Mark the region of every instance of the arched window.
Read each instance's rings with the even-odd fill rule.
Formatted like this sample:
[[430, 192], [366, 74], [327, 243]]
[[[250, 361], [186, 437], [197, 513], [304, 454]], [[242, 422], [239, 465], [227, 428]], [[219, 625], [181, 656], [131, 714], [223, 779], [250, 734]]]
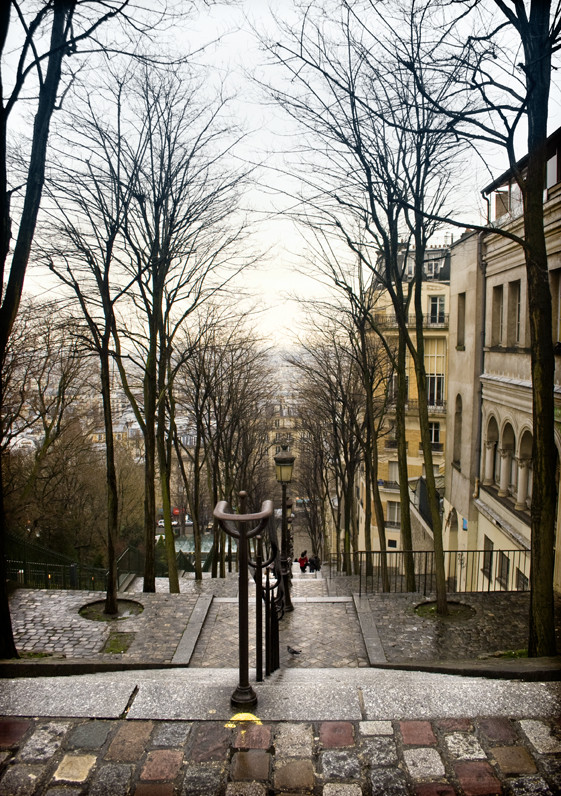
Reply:
[[489, 486], [498, 481], [499, 466], [498, 463], [498, 440], [499, 436], [498, 427], [495, 417], [491, 416], [488, 422], [485, 447], [484, 480], [483, 483]]
[[515, 436], [513, 428], [510, 423], [506, 423], [502, 435], [500, 455], [501, 460], [500, 465], [499, 496], [506, 496], [513, 493], [516, 489], [517, 477], [517, 470], [514, 458], [515, 446]]

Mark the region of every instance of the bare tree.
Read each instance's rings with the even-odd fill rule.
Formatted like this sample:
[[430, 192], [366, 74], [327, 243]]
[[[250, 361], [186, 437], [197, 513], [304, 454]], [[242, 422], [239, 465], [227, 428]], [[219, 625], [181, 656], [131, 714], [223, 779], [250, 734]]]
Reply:
[[[104, 120], [100, 119], [93, 92], [89, 94], [80, 113], [77, 107], [65, 127], [71, 138], [58, 143], [65, 154], [56, 171], [53, 165], [47, 191], [51, 207], [50, 236], [42, 247], [47, 264], [74, 296], [85, 320], [88, 344], [98, 357], [105, 437], [107, 517], [108, 584], [105, 611], [109, 615], [118, 613], [115, 546], [119, 527], [119, 501], [113, 425], [112, 393], [113, 337], [116, 332], [118, 312], [115, 306], [130, 288], [131, 278], [126, 278], [123, 263], [126, 258], [123, 245], [123, 233], [132, 194], [136, 187], [136, 175], [134, 167], [146, 145], [145, 136], [126, 138], [114, 133], [123, 127], [125, 111], [123, 98], [131, 75], [112, 80], [111, 104], [106, 98]], [[109, 123], [111, 106], [114, 118]]]
[[[344, 571], [348, 574], [358, 567], [358, 520], [354, 495], [362, 453], [361, 439], [364, 433], [364, 397], [360, 375], [346, 339], [346, 332], [334, 323], [329, 328], [322, 329], [307, 343], [303, 344], [303, 352], [301, 356], [290, 357], [291, 364], [298, 368], [302, 375], [299, 386], [300, 410], [304, 418], [313, 412], [323, 426], [323, 440], [327, 447], [325, 460], [332, 473], [332, 485], [336, 495], [328, 495], [336, 531], [338, 564], [341, 554]], [[309, 430], [317, 439], [321, 432], [309, 425]]]
[[[207, 488], [214, 504], [224, 499], [234, 504], [241, 489], [248, 493], [249, 505], [258, 505], [263, 492], [263, 464], [267, 459], [267, 408], [271, 400], [270, 373], [266, 350], [246, 327], [247, 320], [216, 311], [206, 315], [203, 329], [199, 330], [197, 342], [189, 347], [189, 354], [182, 357], [181, 380], [178, 386], [178, 402], [189, 420], [195, 440], [192, 446], [181, 446], [180, 455], [191, 461], [191, 483], [187, 469], [183, 468], [186, 481], [185, 485], [194, 525], [196, 574], [200, 565], [200, 535], [199, 508], [205, 473]], [[225, 576], [225, 558], [224, 539], [215, 523], [213, 575]]]
[[[190, 81], [181, 82], [179, 74], [157, 75], [146, 71], [136, 84], [135, 95], [138, 105], [138, 120], [145, 124], [146, 146], [141, 160], [134, 164], [134, 200], [129, 207], [124, 235], [130, 258], [127, 268], [135, 287], [130, 293], [135, 309], [135, 320], [128, 330], [128, 349], [124, 350], [120, 339], [116, 339], [119, 366], [124, 386], [144, 435], [146, 471], [145, 500], [145, 591], [154, 591], [155, 476], [158, 463], [166, 529], [166, 546], [170, 571], [170, 590], [178, 591], [170, 502], [171, 439], [167, 432], [169, 411], [174, 402], [165, 400], [171, 393], [177, 367], [172, 358], [177, 332], [198, 306], [221, 289], [251, 258], [240, 250], [246, 228], [245, 219], [238, 215], [239, 195], [247, 175], [229, 163], [230, 150], [239, 139], [239, 133], [225, 116], [227, 100], [220, 97], [213, 103]], [[126, 357], [141, 376], [142, 402], [135, 396]]]
[[[523, 236], [514, 235], [508, 228], [494, 229], [492, 233], [513, 239], [523, 248], [528, 282], [533, 410], [533, 488], [531, 514], [531, 599], [529, 637], [529, 655], [552, 655], [556, 649], [553, 601], [554, 540], [557, 504], [556, 485], [551, 476], [551, 464], [557, 456], [554, 434], [554, 357], [552, 339], [552, 315], [543, 214], [543, 194], [547, 157], [546, 147], [553, 59], [561, 44], [561, 3], [548, 0], [532, 0], [528, 3], [492, 0], [488, 2], [434, 3], [411, 3], [405, 10], [405, 25], [399, 36], [391, 30], [392, 45], [400, 62], [414, 77], [416, 91], [445, 122], [453, 141], [468, 140], [476, 151], [482, 144], [502, 147], [508, 156], [509, 164], [522, 196], [524, 228]], [[517, 135], [527, 130], [523, 164], [516, 152]], [[381, 22], [376, 5], [368, 0], [376, 25]], [[450, 86], [447, 94], [435, 90], [435, 84]], [[363, 19], [364, 4], [351, 4]], [[489, 228], [468, 225], [489, 233]]]
[[[406, 400], [406, 351], [414, 360], [419, 396], [419, 418], [436, 556], [436, 588], [439, 613], [447, 613], [441, 519], [433, 469], [429, 430], [424, 356], [421, 293], [426, 246], [439, 224], [430, 215], [440, 213], [448, 194], [451, 152], [445, 124], [429, 103], [412, 105], [402, 99], [414, 94], [414, 83], [407, 68], [391, 55], [390, 48], [356, 18], [346, 3], [332, 23], [319, 13], [315, 19], [310, 8], [302, 18], [301, 29], [295, 35], [285, 28], [283, 40], [267, 49], [290, 76], [290, 89], [272, 88], [273, 96], [308, 133], [304, 155], [314, 162], [301, 200], [305, 209], [300, 218], [322, 239], [323, 250], [330, 251], [334, 281], [344, 288], [346, 278], [340, 276], [337, 240], [347, 246], [370, 276], [372, 290], [384, 290], [391, 300], [399, 332], [395, 366], [397, 382], [396, 425], [402, 511], [402, 533], [405, 550], [412, 551], [407, 476], [404, 408]], [[413, 280], [405, 280], [403, 248], [414, 248], [416, 266]], [[412, 553], [406, 557], [407, 588], [415, 589]], [[409, 328], [409, 309], [414, 306], [416, 321], [415, 335]], [[326, 154], [320, 161], [317, 151]]]
[[[37, 6], [11, 0], [2, 4], [0, 15], [0, 49], [2, 58], [0, 120], [0, 291], [2, 298], [0, 308], [0, 368], [4, 365], [9, 338], [18, 312], [44, 185], [48, 143], [53, 112], [93, 50], [99, 52], [109, 45], [109, 40], [101, 38], [106, 28], [126, 39], [133, 4], [127, 0], [110, 0], [102, 5], [92, 0], [50, 0]], [[4, 508], [0, 501], [0, 654], [4, 657], [16, 657], [6, 589], [4, 542]], [[30, 143], [23, 156], [23, 185], [16, 182], [18, 174], [10, 171], [9, 138], [12, 128], [18, 129], [20, 108], [32, 109], [33, 125]], [[153, 26], [154, 19], [143, 10], [136, 18], [132, 29], [137, 38]], [[127, 46], [124, 42], [113, 39], [110, 46], [121, 51]], [[8, 33], [12, 22], [16, 27], [10, 34], [10, 50], [8, 50]], [[70, 61], [75, 65], [64, 74], [65, 64]], [[108, 24], [114, 20], [119, 24], [117, 29]], [[20, 42], [12, 52], [12, 42]]]

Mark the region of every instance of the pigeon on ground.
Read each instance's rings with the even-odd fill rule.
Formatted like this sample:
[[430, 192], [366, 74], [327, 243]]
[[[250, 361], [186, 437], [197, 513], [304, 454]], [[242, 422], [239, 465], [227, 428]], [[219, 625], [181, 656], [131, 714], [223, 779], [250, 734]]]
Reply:
[[287, 646], [287, 648], [288, 652], [292, 655], [298, 655], [303, 651], [300, 649], [295, 649], [290, 646]]

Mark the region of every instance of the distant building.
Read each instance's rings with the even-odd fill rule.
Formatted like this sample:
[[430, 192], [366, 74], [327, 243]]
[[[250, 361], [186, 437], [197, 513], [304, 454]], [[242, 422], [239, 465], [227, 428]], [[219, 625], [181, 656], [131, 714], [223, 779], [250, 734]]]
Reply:
[[[430, 434], [433, 456], [433, 465], [437, 478], [444, 475], [446, 435], [448, 368], [449, 298], [450, 259], [448, 246], [433, 246], [426, 251], [422, 291], [422, 302]], [[395, 405], [390, 387], [390, 402], [378, 447], [379, 477], [378, 481], [385, 518], [385, 529], [388, 549], [403, 550], [401, 531], [401, 509], [396, 437], [394, 425]], [[406, 427], [408, 474], [414, 500], [417, 493], [417, 481], [425, 475], [425, 466], [421, 446], [419, 423], [417, 383], [412, 358], [407, 354], [407, 380]], [[397, 339], [398, 327], [390, 297], [385, 291], [379, 290], [373, 319], [391, 343], [392, 337]], [[360, 549], [365, 549], [365, 507], [366, 491], [363, 477], [357, 489]], [[415, 546], [419, 548], [432, 546], [432, 539], [426, 537], [422, 523], [418, 523], [415, 532]], [[405, 279], [410, 280], [413, 275], [414, 252], [410, 252], [403, 264]], [[376, 519], [372, 511], [372, 537], [374, 549], [379, 549]], [[409, 317], [409, 330], [415, 338], [415, 317], [412, 311]]]

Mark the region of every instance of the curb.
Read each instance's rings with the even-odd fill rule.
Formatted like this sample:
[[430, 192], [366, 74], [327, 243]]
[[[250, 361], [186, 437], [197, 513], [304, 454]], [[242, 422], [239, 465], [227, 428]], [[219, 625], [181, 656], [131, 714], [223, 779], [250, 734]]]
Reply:
[[[458, 676], [516, 680], [528, 682], [554, 682], [561, 681], [561, 656], [541, 658], [507, 661], [501, 660], [465, 661], [391, 662], [378, 662], [370, 665], [370, 669], [392, 670], [456, 675]], [[0, 660], [0, 679], [32, 677], [54, 677], [115, 672], [151, 670], [184, 669], [189, 667], [181, 663], [139, 662], [107, 662], [92, 660], [63, 659], [30, 661], [29, 660]], [[199, 666], [192, 671], [200, 671]]]

